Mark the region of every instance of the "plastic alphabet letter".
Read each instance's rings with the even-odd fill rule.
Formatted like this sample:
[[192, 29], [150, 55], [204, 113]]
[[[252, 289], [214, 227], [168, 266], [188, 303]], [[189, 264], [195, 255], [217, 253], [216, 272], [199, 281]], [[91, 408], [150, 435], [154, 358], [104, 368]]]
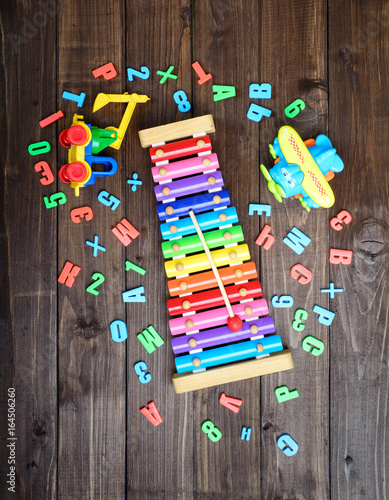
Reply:
[[87, 221], [90, 221], [93, 217], [93, 213], [92, 209], [88, 206], [84, 206], [82, 207], [73, 209], [70, 213], [71, 219], [74, 223], [81, 223], [81, 218], [83, 218]]
[[343, 227], [342, 223], [347, 224], [351, 222], [352, 218], [350, 214], [350, 213], [345, 210], [343, 210], [338, 213], [336, 217], [335, 217], [330, 220], [330, 224], [333, 229], [337, 231], [339, 231], [343, 229]]
[[297, 309], [295, 312], [294, 319], [292, 325], [293, 329], [296, 331], [300, 331], [304, 330], [305, 326], [306, 325], [302, 322], [304, 321], [308, 318], [308, 314], [306, 310], [302, 309]]
[[146, 302], [146, 299], [144, 295], [144, 288], [145, 287], [142, 286], [135, 288], [122, 293], [123, 302]]
[[292, 229], [283, 240], [285, 244], [291, 248], [295, 252], [299, 255], [304, 251], [304, 247], [308, 246], [312, 240], [294, 226]]
[[302, 347], [304, 351], [309, 352], [314, 356], [318, 356], [322, 354], [324, 350], [324, 343], [321, 341], [312, 336], [308, 336], [306, 337], [305, 337], [302, 343]]
[[171, 73], [174, 69], [174, 66], [170, 66], [166, 72], [159, 70], [156, 73], [161, 76], [162, 76], [161, 80], [159, 82], [160, 84], [164, 84], [168, 77], [169, 78], [175, 79], [179, 78], [175, 75]]
[[274, 236], [269, 234], [271, 230], [271, 226], [267, 224], [266, 224], [259, 235], [255, 241], [256, 244], [263, 247], [265, 250], [269, 250], [275, 240]]
[[103, 76], [105, 80], [109, 80], [114, 78], [118, 75], [117, 74], [116, 70], [112, 62], [111, 62], [92, 71], [93, 74], [95, 78], [97, 78], [101, 76]]
[[116, 342], [122, 342], [127, 339], [128, 335], [126, 323], [124, 321], [120, 320], [115, 320], [110, 324], [110, 328], [112, 339]]
[[78, 266], [71, 263], [71, 262], [67, 261], [64, 266], [58, 278], [58, 282], [62, 283], [71, 288], [73, 285], [75, 278], [78, 274], [81, 269], [82, 268]]
[[331, 311], [321, 307], [317, 305], [316, 304], [313, 308], [313, 312], [317, 314], [319, 314], [318, 319], [318, 321], [322, 324], [326, 326], [330, 326], [335, 316], [335, 313]]
[[305, 109], [305, 103], [302, 99], [297, 99], [285, 108], [285, 115], [290, 118], [293, 118], [298, 115], [301, 111]]
[[198, 84], [201, 85], [207, 81], [213, 78], [211, 74], [206, 74], [205, 72], [198, 62], [196, 60], [196, 62], [192, 64], [192, 66], [194, 70], [199, 77]]
[[260, 122], [263, 116], [268, 117], [272, 116], [271, 115], [271, 110], [265, 108], [254, 103], [251, 103], [251, 104], [247, 113], [247, 117], [251, 120], [256, 122]]
[[261, 85], [254, 83], [249, 86], [249, 98], [252, 99], [270, 99], [271, 97], [271, 88], [272, 90], [271, 84], [267, 83], [262, 83]]
[[93, 247], [93, 256], [96, 257], [98, 256], [98, 252], [99, 250], [103, 252], [107, 251], [106, 250], [105, 247], [102, 246], [98, 244], [99, 240], [99, 238], [96, 234], [93, 242], [86, 240], [86, 244], [89, 246]]
[[292, 439], [290, 435], [286, 434], [282, 434], [278, 439], [277, 442], [277, 446], [288, 456], [292, 456], [296, 454], [298, 450], [298, 444]]
[[251, 431], [251, 427], [242, 426], [241, 436], [241, 440], [244, 440], [249, 441], [250, 439]]
[[113, 234], [121, 241], [123, 245], [127, 246], [132, 242], [131, 238], [134, 239], [139, 235], [139, 232], [124, 218], [117, 224], [115, 228], [112, 229]]
[[150, 71], [146, 66], [142, 66], [140, 71], [138, 71], [132, 68], [127, 68], [128, 79], [130, 82], [133, 81], [134, 76], [144, 80], [148, 79], [150, 75]]
[[86, 95], [84, 92], [81, 92], [80, 95], [79, 95], [65, 91], [64, 91], [62, 95], [62, 98], [73, 101], [77, 103], [77, 107], [83, 107]]
[[186, 94], [183, 90], [179, 90], [173, 94], [173, 97], [175, 102], [178, 106], [179, 111], [184, 113], [185, 112], [189, 111], [191, 108], [191, 106], [189, 102]]
[[116, 210], [116, 209], [120, 203], [120, 200], [114, 196], [109, 194], [107, 191], [101, 191], [98, 196], [98, 201], [99, 201], [103, 204], [108, 207], [111, 207], [111, 210]]
[[97, 272], [92, 275], [92, 279], [96, 280], [90, 286], [86, 288], [86, 291], [92, 294], [97, 296], [99, 293], [100, 292], [96, 290], [97, 287], [105, 281], [105, 276], [102, 274], [98, 272]]
[[39, 122], [39, 125], [43, 128], [53, 123], [64, 116], [64, 114], [61, 110], [57, 112], [44, 119]]
[[128, 246], [131, 242], [131, 238], [134, 239], [140, 234], [124, 217], [112, 230], [113, 234], [121, 241], [124, 246]]
[[290, 391], [289, 391], [288, 387], [284, 385], [279, 387], [275, 389], [275, 393], [278, 403], [280, 403], [294, 399], [299, 397], [299, 394], [297, 389]]
[[126, 261], [125, 264], [125, 269], [126, 271], [133, 270], [138, 273], [142, 275], [144, 275], [146, 274], [146, 270], [129, 261]]
[[163, 421], [159, 412], [154, 402], [153, 401], [148, 404], [148, 407], [144, 407], [140, 409], [140, 412], [155, 426], [157, 426], [163, 422]]
[[65, 193], [61, 192], [60, 192], [52, 194], [49, 198], [45, 197], [43, 198], [45, 205], [47, 209], [56, 207], [59, 205], [65, 204], [67, 200]]
[[164, 344], [164, 340], [162, 338], [154, 328], [151, 324], [147, 329], [143, 330], [143, 332], [137, 335], [138, 340], [139, 340], [148, 353], [153, 353], [156, 349]]
[[260, 216], [264, 211], [267, 217], [271, 215], [271, 205], [259, 204], [249, 204], [249, 215], [253, 215], [256, 211]]
[[138, 376], [140, 382], [144, 384], [147, 384], [152, 379], [152, 375], [146, 371], [148, 368], [147, 364], [143, 361], [142, 361], [135, 363], [134, 368], [135, 372]]
[[35, 143], [29, 145], [28, 147], [28, 151], [30, 155], [35, 156], [41, 154], [48, 153], [51, 149], [51, 145], [46, 141], [43, 141]]
[[351, 264], [353, 252], [350, 250], [343, 250], [331, 248], [330, 251], [329, 262], [333, 264], [340, 264], [347, 265]]
[[213, 98], [214, 102], [215, 102], [229, 98], [233, 97], [236, 95], [236, 91], [235, 86], [230, 86], [214, 85], [213, 84], [212, 89], [214, 93]]
[[238, 413], [242, 404], [242, 400], [237, 398], [229, 397], [226, 396], [225, 393], [222, 393], [219, 399], [220, 404], [221, 404], [230, 410], [236, 413]]
[[278, 295], [276, 295], [272, 297], [272, 306], [276, 308], [289, 308], [293, 306], [293, 297], [289, 295], [281, 295], [279, 298]]
[[204, 433], [208, 435], [209, 439], [213, 442], [217, 442], [222, 436], [222, 434], [220, 430], [216, 427], [215, 426], [211, 420], [208, 420], [203, 423], [201, 428]]
[[35, 171], [38, 172], [42, 172], [42, 175], [40, 179], [39, 179], [42, 185], [48, 185], [54, 182], [54, 176], [50, 168], [49, 164], [45, 161], [41, 161], [37, 163], [36, 163], [34, 167]]
[[297, 280], [300, 284], [304, 285], [309, 283], [312, 279], [312, 275], [311, 271], [307, 269], [307, 268], [300, 264], [295, 264], [291, 269], [290, 274], [293, 279]]

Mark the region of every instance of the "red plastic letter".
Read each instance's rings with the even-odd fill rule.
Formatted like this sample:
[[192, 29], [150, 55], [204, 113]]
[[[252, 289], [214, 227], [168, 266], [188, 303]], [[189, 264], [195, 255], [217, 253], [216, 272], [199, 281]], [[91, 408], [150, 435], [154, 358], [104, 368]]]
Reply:
[[153, 401], [149, 403], [148, 407], [141, 407], [140, 412], [155, 426], [157, 426], [163, 422], [163, 421], [157, 408], [154, 402]]
[[196, 62], [192, 64], [193, 69], [200, 78], [198, 81], [198, 84], [201, 85], [212, 78], [212, 75], [210, 74], [206, 74], [198, 62], [196, 60]]
[[224, 392], [222, 393], [219, 399], [220, 404], [221, 404], [230, 410], [236, 413], [238, 413], [242, 404], [242, 400], [231, 397], [227, 397]]
[[134, 239], [140, 234], [124, 217], [121, 222], [117, 224], [115, 228], [111, 228], [113, 233], [123, 244], [123, 245], [127, 246], [132, 242], [131, 238]]
[[299, 283], [304, 285], [309, 283], [312, 279], [312, 275], [311, 271], [306, 268], [303, 265], [299, 264], [295, 264], [291, 269], [290, 273], [291, 277], [299, 282]]
[[75, 277], [76, 277], [81, 269], [82, 268], [78, 266], [71, 263], [71, 262], [67, 261], [64, 266], [59, 277], [58, 278], [58, 282], [65, 284], [69, 287], [72, 287], [74, 282]]
[[71, 220], [75, 223], [79, 223], [81, 222], [81, 218], [85, 218], [86, 221], [92, 220], [93, 216], [93, 212], [91, 208], [87, 206], [82, 206], [84, 207], [77, 208], [72, 210], [70, 214], [71, 218]]
[[345, 250], [335, 249], [331, 248], [330, 251], [329, 261], [333, 264], [341, 264], [348, 265], [351, 263], [352, 259], [353, 252], [350, 250]]
[[269, 250], [275, 240], [274, 236], [269, 234], [271, 230], [271, 226], [267, 224], [266, 224], [259, 235], [255, 241], [256, 244], [260, 246], [262, 245], [265, 250]]
[[330, 224], [333, 229], [337, 231], [339, 231], [343, 229], [342, 222], [346, 224], [348, 224], [351, 222], [352, 218], [350, 214], [350, 213], [345, 210], [342, 210], [342, 211], [338, 213], [336, 217], [335, 217], [330, 220]]
[[56, 121], [64, 116], [63, 112], [61, 110], [57, 112], [44, 119], [39, 122], [40, 126], [43, 128]]
[[105, 80], [109, 80], [112, 79], [117, 76], [117, 73], [112, 62], [111, 62], [107, 64], [92, 71], [95, 78], [97, 78], [101, 76], [103, 76]]

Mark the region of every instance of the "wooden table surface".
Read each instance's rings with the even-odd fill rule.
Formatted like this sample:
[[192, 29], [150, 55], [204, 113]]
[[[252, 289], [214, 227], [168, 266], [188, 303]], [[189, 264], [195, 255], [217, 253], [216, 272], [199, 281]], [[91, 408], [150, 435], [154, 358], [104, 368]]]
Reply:
[[[388, 247], [389, 159], [387, 69], [389, 65], [389, 5], [381, 0], [230, 1], [128, 1], [23, 1], [2, 3], [1, 23], [3, 64], [1, 68], [2, 113], [1, 254], [1, 499], [130, 499], [263, 500], [388, 499]], [[168, 296], [148, 151], [140, 146], [138, 130], [212, 113], [217, 130], [211, 139], [233, 204], [237, 209], [252, 259], [257, 265], [265, 298], [285, 347], [291, 348], [295, 366], [292, 370], [176, 396], [171, 379], [174, 369], [166, 302]], [[336, 199], [334, 207], [306, 212], [296, 200], [288, 199], [279, 204], [269, 192], [258, 165], [272, 165], [268, 147], [283, 124], [292, 125], [304, 139], [327, 133], [346, 167], [331, 182]], [[118, 173], [82, 189], [79, 197], [57, 177], [58, 168], [67, 162], [67, 152], [58, 143], [58, 133], [69, 126], [75, 111], [84, 115], [86, 122], [102, 127], [119, 124], [125, 106], [111, 104], [92, 115], [92, 104], [98, 92], [121, 94], [126, 91], [149, 95], [150, 102], [137, 105], [120, 151], [108, 148], [103, 154], [117, 158]], [[127, 248], [114, 237], [110, 229], [126, 217], [141, 233]], [[135, 335], [152, 324], [166, 342], [152, 354], [147, 353]], [[313, 240], [300, 257], [281, 241], [294, 226]], [[56, 281], [67, 260], [82, 267], [72, 289]], [[15, 389], [16, 441], [8, 440], [7, 405], [9, 387]], [[271, 100], [249, 99], [249, 84], [265, 82], [272, 84]], [[288, 458], [275, 443], [281, 434], [289, 434], [299, 445], [298, 453]], [[44, 186], [33, 166], [39, 161], [48, 161], [55, 175], [55, 183]], [[164, 421], [155, 428], [138, 410], [154, 400]], [[329, 248], [353, 250], [351, 265], [329, 264]], [[110, 323], [122, 319], [128, 326], [128, 339], [121, 344], [111, 340]], [[254, 243], [265, 224], [270, 224], [276, 241], [268, 252]], [[291, 279], [290, 268], [300, 262], [314, 274], [307, 286]], [[319, 357], [303, 350], [302, 341], [308, 334], [324, 342], [325, 350]], [[140, 286], [145, 288], [146, 303], [123, 303], [121, 292]], [[111, 61], [119, 74], [113, 80], [95, 79], [91, 71]], [[93, 209], [93, 220], [76, 224], [71, 221], [70, 210], [87, 205]], [[251, 102], [265, 106], [273, 113], [258, 123], [246, 117]], [[214, 102], [212, 85], [235, 85], [236, 97]], [[340, 231], [333, 231], [328, 222], [341, 210], [349, 211], [353, 220]], [[237, 415], [218, 403], [220, 393], [244, 400]], [[282, 385], [298, 390], [299, 397], [279, 404], [273, 390]], [[47, 210], [42, 198], [59, 191], [66, 193], [68, 203]], [[222, 431], [223, 437], [215, 444], [200, 429], [208, 418]], [[192, 107], [186, 114], [179, 111], [172, 97], [177, 90], [185, 90]], [[296, 308], [309, 311], [304, 332], [296, 332], [291, 325]], [[298, 97], [304, 100], [307, 107], [292, 119], [285, 117], [284, 108]], [[140, 359], [146, 362], [153, 380], [141, 385], [133, 367]], [[95, 271], [106, 275], [98, 296], [85, 292]], [[121, 200], [114, 212], [96, 200], [103, 189]], [[271, 216], [248, 216], [249, 203], [271, 204]], [[330, 327], [319, 323], [314, 304], [336, 313]], [[200, 86], [191, 65], [197, 60], [213, 79]], [[51, 152], [31, 157], [27, 145], [48, 140]], [[293, 295], [293, 308], [272, 308], [272, 296]], [[149, 67], [150, 78], [127, 80], [127, 68]], [[37, 122], [61, 109], [66, 117], [42, 130]], [[64, 91], [87, 94], [83, 108], [61, 97]], [[95, 257], [85, 242], [97, 236], [106, 250]], [[159, 84], [158, 70], [166, 71], [172, 65], [178, 78]], [[148, 270], [145, 277], [124, 268], [126, 259]], [[332, 298], [320, 291], [331, 283], [345, 291]], [[143, 183], [134, 193], [126, 182], [136, 172]], [[251, 427], [250, 441], [240, 439], [242, 426]], [[15, 493], [8, 490], [11, 474], [15, 473]]]

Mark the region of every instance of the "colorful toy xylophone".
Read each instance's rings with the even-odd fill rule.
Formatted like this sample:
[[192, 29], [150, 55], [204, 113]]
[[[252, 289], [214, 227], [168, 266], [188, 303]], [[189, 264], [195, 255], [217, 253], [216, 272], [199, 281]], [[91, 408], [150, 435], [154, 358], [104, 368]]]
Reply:
[[[163, 241], [161, 248], [166, 259], [165, 266], [170, 296], [167, 305], [172, 318], [169, 323], [177, 373], [173, 375], [173, 382], [177, 393], [185, 392], [293, 368], [293, 363], [290, 351], [283, 348], [280, 336], [276, 335], [273, 319], [268, 316], [268, 308], [262, 292], [254, 261], [249, 263], [250, 256], [240, 225], [233, 226], [238, 220], [236, 209], [232, 207], [228, 191], [223, 186], [217, 155], [211, 151], [212, 145], [208, 134], [215, 131], [212, 115], [204, 116], [140, 131], [139, 135], [142, 147], [150, 149], [151, 160], [155, 165], [152, 170], [157, 201], [161, 202], [157, 207]], [[231, 319], [238, 319], [238, 326], [234, 328], [230, 323]]]

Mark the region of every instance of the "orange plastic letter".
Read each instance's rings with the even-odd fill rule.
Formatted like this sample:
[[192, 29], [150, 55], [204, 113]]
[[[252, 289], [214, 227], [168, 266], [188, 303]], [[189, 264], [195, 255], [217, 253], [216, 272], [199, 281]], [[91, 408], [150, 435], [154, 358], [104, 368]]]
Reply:
[[295, 264], [291, 269], [290, 273], [291, 277], [299, 282], [299, 283], [304, 285], [309, 283], [312, 279], [312, 275], [311, 271], [306, 268], [303, 265], [299, 264]]
[[111, 228], [113, 233], [123, 244], [123, 245], [127, 246], [132, 242], [131, 238], [134, 239], [140, 234], [124, 217], [121, 222], [117, 224], [115, 228]]
[[259, 235], [255, 241], [256, 244], [260, 246], [262, 245], [265, 250], [269, 250], [275, 240], [274, 236], [269, 234], [271, 230], [271, 226], [267, 224], [266, 224]]
[[34, 167], [35, 171], [38, 172], [42, 172], [42, 176], [40, 179], [41, 184], [44, 185], [48, 185], [54, 182], [54, 176], [50, 168], [49, 164], [45, 161], [41, 161], [37, 163], [36, 163]]
[[117, 73], [112, 62], [111, 62], [107, 64], [92, 71], [95, 78], [97, 78], [101, 76], [103, 76], [105, 80], [109, 80], [112, 79], [117, 76]]
[[198, 81], [198, 84], [201, 85], [212, 78], [212, 75], [210, 74], [206, 74], [198, 62], [196, 60], [196, 62], [192, 64], [193, 69], [200, 78]]
[[219, 399], [220, 404], [221, 404], [230, 410], [236, 413], [238, 413], [242, 404], [242, 400], [237, 398], [229, 397], [226, 396], [225, 393], [222, 393]]
[[79, 223], [81, 222], [81, 218], [85, 218], [86, 221], [92, 220], [93, 216], [93, 212], [91, 208], [87, 206], [82, 206], [84, 207], [77, 208], [72, 210], [70, 214], [71, 218], [71, 220], [75, 223]]
[[339, 231], [343, 229], [342, 222], [346, 224], [348, 224], [351, 222], [352, 218], [350, 214], [350, 213], [345, 210], [342, 210], [342, 211], [338, 213], [336, 217], [335, 217], [330, 220], [330, 224], [333, 229], [337, 231]]
[[59, 277], [58, 278], [58, 282], [65, 284], [69, 287], [72, 287], [74, 282], [75, 277], [76, 277], [81, 269], [81, 267], [72, 264], [71, 262], [67, 261], [64, 266]]
[[163, 421], [157, 408], [154, 402], [153, 401], [149, 403], [148, 407], [141, 407], [140, 411], [154, 426], [158, 426], [159, 424], [163, 422]]
[[331, 248], [330, 251], [329, 261], [333, 264], [341, 264], [348, 265], [351, 263], [352, 259], [353, 252], [350, 250], [345, 250], [335, 249]]

